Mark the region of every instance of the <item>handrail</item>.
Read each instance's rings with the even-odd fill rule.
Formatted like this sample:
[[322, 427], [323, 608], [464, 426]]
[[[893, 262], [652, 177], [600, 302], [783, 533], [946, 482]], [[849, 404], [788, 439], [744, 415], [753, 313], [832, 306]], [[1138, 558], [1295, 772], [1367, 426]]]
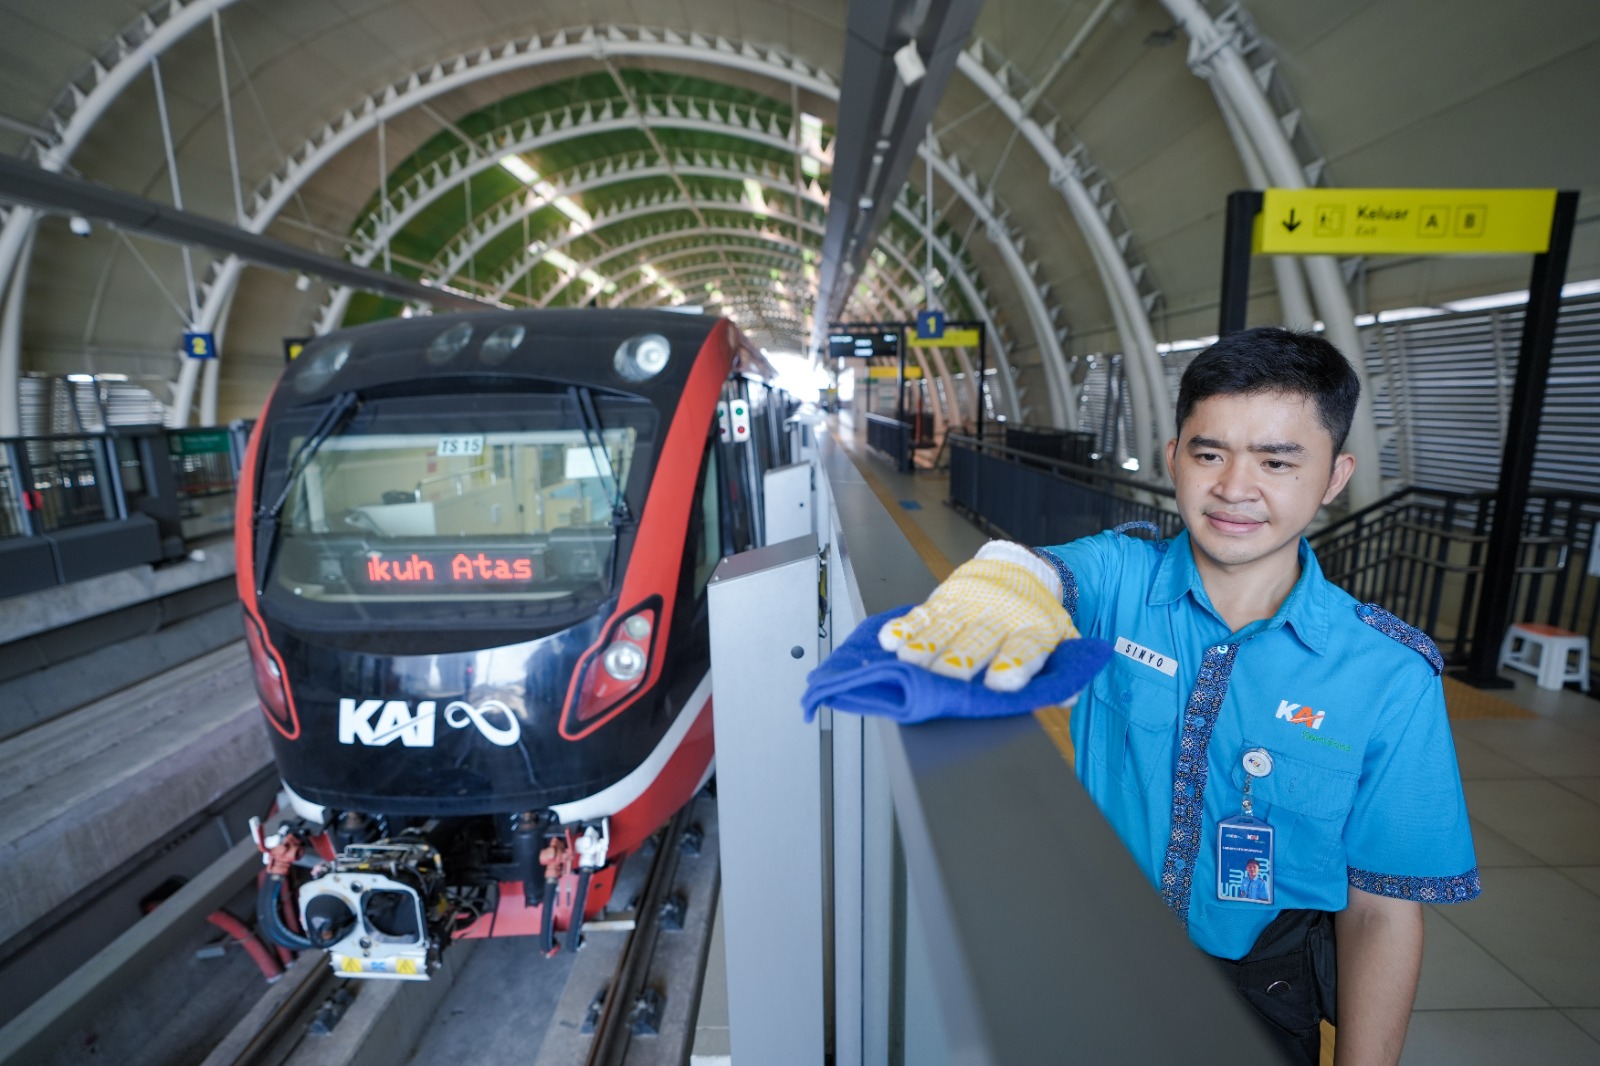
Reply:
[[[1496, 494], [1492, 491], [1466, 492], [1458, 490], [1438, 489], [1416, 486], [1404, 486], [1359, 510], [1345, 515], [1323, 527], [1307, 537], [1315, 544], [1319, 540], [1330, 539], [1350, 531], [1347, 527], [1356, 527], [1369, 516], [1385, 510], [1410, 497], [1425, 496], [1461, 502], [1493, 502]], [[1581, 493], [1568, 490], [1541, 490], [1536, 486], [1529, 490], [1534, 496], [1551, 501], [1564, 500], [1591, 504], [1600, 508], [1600, 494]]]
[[1109, 473], [1099, 468], [1083, 466], [1030, 453], [966, 435], [952, 433], [947, 436], [947, 443], [965, 444], [980, 452], [996, 454], [1000, 456], [1047, 467], [1063, 475], [1098, 480], [1139, 492], [1175, 499], [1175, 493], [1171, 488]]
[[[1328, 577], [1361, 599], [1378, 602], [1430, 635], [1452, 663], [1465, 661], [1482, 641], [1498, 647], [1503, 633], [1477, 633], [1473, 622], [1485, 572], [1489, 522], [1495, 507], [1494, 493], [1410, 488], [1402, 490], [1309, 536]], [[1513, 618], [1518, 621], [1541, 621], [1590, 635], [1592, 656], [1600, 649], [1600, 615], [1594, 608], [1600, 584], [1589, 572], [1596, 526], [1600, 524], [1600, 494], [1533, 490], [1521, 518], [1520, 554], [1513, 567]]]

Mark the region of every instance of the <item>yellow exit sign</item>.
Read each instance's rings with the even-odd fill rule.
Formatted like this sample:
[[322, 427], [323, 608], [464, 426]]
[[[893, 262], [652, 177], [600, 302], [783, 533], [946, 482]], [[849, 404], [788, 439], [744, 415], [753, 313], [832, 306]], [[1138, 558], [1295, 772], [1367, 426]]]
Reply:
[[1285, 189], [1264, 189], [1262, 211], [1257, 220], [1253, 250], [1259, 254], [1471, 254], [1542, 253], [1548, 249], [1556, 192], [1552, 189], [1361, 189], [1331, 188]]

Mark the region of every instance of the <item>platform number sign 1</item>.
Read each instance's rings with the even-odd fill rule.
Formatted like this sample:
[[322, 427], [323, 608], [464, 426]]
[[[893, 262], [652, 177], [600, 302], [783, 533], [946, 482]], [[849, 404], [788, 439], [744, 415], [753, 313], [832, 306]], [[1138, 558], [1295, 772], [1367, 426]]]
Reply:
[[207, 332], [184, 332], [182, 342], [183, 352], [186, 357], [194, 359], [216, 359], [216, 346], [214, 334]]

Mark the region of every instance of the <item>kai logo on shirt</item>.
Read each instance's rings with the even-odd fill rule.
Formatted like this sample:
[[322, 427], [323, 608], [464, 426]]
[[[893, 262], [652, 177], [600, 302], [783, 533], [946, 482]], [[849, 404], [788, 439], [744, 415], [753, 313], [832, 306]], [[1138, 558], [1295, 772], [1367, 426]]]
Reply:
[[[385, 746], [398, 739], [406, 747], [434, 747], [437, 701], [421, 701], [414, 714], [406, 701], [396, 700], [341, 698], [339, 708], [338, 730], [340, 743], [348, 745]], [[472, 723], [487, 740], [498, 746], [508, 747], [517, 743], [521, 734], [519, 717], [500, 700], [489, 699], [476, 706], [465, 701], [452, 701], [445, 706], [444, 719], [448, 726], [458, 729]]]
[[1311, 707], [1295, 703], [1285, 700], [1281, 700], [1275, 716], [1276, 719], [1283, 719], [1295, 724], [1303, 725], [1311, 729], [1319, 730], [1325, 717], [1326, 712], [1316, 710]]

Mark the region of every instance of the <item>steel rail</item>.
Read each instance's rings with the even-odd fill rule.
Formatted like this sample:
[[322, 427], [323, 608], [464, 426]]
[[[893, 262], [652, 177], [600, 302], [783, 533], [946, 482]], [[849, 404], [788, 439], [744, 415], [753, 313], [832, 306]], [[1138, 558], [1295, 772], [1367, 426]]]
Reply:
[[604, 1005], [585, 1066], [621, 1066], [626, 1060], [630, 1034], [630, 1017], [635, 1001], [644, 989], [660, 925], [660, 913], [676, 873], [681, 839], [694, 805], [693, 800], [676, 814], [662, 835], [655, 858], [636, 912], [636, 924], [618, 962], [616, 973], [606, 993]]

